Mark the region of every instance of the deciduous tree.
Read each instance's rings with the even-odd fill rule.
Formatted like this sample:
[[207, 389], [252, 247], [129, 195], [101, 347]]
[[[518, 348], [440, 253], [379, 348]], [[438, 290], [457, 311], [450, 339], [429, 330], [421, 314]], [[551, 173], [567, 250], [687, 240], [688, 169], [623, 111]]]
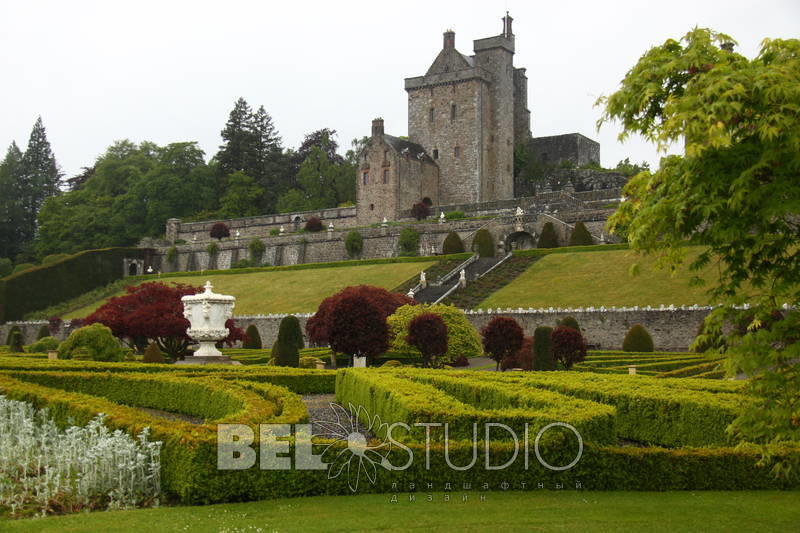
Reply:
[[489, 322], [481, 331], [483, 342], [484, 351], [495, 361], [497, 365], [496, 369], [499, 370], [501, 361], [505, 358], [512, 355], [519, 350], [522, 346], [524, 335], [523, 330], [515, 320], [505, 317], [494, 317]]
[[419, 350], [423, 358], [423, 367], [430, 367], [437, 358], [447, 353], [448, 345], [448, 329], [441, 317], [433, 313], [424, 313], [415, 317], [409, 324], [406, 342]]

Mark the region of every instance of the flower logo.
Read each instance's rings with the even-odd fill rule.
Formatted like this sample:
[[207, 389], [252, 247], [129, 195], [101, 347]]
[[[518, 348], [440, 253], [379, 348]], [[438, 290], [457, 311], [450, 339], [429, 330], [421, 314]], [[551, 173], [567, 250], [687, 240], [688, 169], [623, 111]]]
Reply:
[[370, 440], [369, 435], [385, 434], [386, 423], [382, 423], [378, 415], [371, 416], [363, 406], [356, 407], [351, 402], [347, 409], [335, 403], [329, 403], [336, 420], [319, 420], [314, 423], [323, 429], [323, 433], [315, 433], [316, 436], [334, 440], [325, 446], [324, 455], [331, 447], [346, 443], [345, 447], [336, 454], [328, 469], [328, 479], [333, 479], [346, 474], [350, 491], [356, 492], [362, 475], [366, 476], [370, 483], [375, 484], [377, 477], [377, 464], [386, 467], [388, 454], [391, 448], [390, 444], [386, 439], [374, 438]]

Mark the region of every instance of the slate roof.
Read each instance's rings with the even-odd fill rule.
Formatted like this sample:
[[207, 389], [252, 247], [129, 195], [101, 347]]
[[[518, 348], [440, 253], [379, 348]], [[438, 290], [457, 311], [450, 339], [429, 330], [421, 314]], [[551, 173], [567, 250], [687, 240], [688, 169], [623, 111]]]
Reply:
[[394, 149], [399, 155], [407, 156], [414, 159], [433, 163], [432, 158], [427, 154], [422, 146], [418, 144], [386, 134], [383, 135], [384, 141]]

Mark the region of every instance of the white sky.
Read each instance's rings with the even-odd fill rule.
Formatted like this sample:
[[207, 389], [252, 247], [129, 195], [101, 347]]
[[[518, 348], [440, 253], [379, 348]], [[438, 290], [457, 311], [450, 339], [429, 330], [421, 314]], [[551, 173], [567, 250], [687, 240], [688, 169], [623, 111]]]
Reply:
[[89, 165], [116, 139], [150, 140], [160, 144], [196, 140], [211, 158], [221, 141], [219, 134], [236, 99], [242, 95], [254, 108], [264, 104], [287, 146], [297, 147], [306, 133], [326, 126], [338, 130], [343, 153], [353, 138], [369, 134], [371, 118], [383, 116], [388, 134], [407, 134], [407, 100], [402, 79], [423, 74], [441, 48], [443, 30], [454, 29], [457, 49], [471, 56], [473, 40], [501, 33], [501, 17], [507, 8], [514, 19], [517, 67], [527, 67], [533, 135], [538, 136], [578, 132], [600, 141], [603, 166], [612, 166], [626, 156], [656, 164], [659, 156], [653, 147], [634, 139], [621, 146], [616, 140], [617, 128], [607, 126], [598, 134], [594, 125], [601, 111], [592, 105], [599, 95], [612, 93], [626, 72], [649, 47], [681, 36], [696, 25], [728, 33], [739, 42], [738, 51], [752, 58], [764, 37], [800, 38], [800, 0], [648, 1], [482, 1], [326, 2], [216, 1], [82, 1], [0, 0], [0, 154], [15, 139], [23, 150], [36, 117], [41, 114], [57, 159], [68, 177]]

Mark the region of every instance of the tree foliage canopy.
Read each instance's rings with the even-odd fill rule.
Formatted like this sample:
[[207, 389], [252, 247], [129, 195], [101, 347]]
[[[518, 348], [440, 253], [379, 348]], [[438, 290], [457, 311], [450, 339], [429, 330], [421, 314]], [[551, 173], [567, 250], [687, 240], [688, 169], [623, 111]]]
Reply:
[[497, 363], [497, 369], [499, 369], [501, 361], [507, 357], [511, 356], [521, 349], [524, 338], [523, 330], [515, 320], [505, 317], [494, 317], [481, 331], [484, 349], [488, 356]]
[[[627, 228], [627, 236], [633, 248], [660, 255], [665, 264], [675, 267], [683, 259], [683, 243], [704, 245], [706, 249], [690, 266], [696, 270], [714, 261], [720, 274], [712, 293], [723, 305], [708, 316], [705, 331], [710, 335], [720, 335], [724, 321], [739, 322], [744, 312], [749, 317], [745, 335], [728, 335], [729, 370], [758, 376], [747, 383], [754, 400], [732, 426], [738, 436], [760, 443], [800, 440], [800, 352], [796, 332], [800, 327], [798, 312], [787, 313], [770, 328], [760, 327], [782, 303], [797, 305], [800, 298], [800, 74], [800, 40], [765, 39], [756, 58], [749, 59], [731, 50], [734, 42], [729, 36], [706, 29], [694, 29], [678, 41], [671, 39], [647, 52], [627, 74], [619, 91], [599, 101], [605, 110], [598, 124], [617, 119], [622, 125], [621, 139], [638, 133], [664, 149], [671, 143], [684, 142], [684, 155], [664, 157], [658, 170], [637, 174], [624, 189], [625, 201], [609, 222], [611, 230]], [[749, 302], [748, 312], [733, 306]]]

